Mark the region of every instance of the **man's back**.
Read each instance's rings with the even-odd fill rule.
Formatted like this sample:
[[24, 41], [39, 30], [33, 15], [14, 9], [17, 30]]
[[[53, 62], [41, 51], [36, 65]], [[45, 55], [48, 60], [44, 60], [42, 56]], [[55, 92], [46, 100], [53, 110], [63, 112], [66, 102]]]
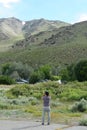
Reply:
[[46, 108], [47, 107], [50, 105], [50, 98], [52, 97], [48, 96], [43, 96], [43, 104]]

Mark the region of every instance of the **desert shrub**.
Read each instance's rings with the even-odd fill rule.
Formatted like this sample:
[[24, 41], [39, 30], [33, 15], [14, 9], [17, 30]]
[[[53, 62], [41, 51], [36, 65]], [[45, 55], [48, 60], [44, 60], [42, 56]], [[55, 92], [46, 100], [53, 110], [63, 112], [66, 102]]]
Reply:
[[5, 104], [1, 104], [0, 102], [0, 109], [7, 109], [9, 107]]
[[32, 95], [38, 99], [41, 99], [42, 93], [41, 92], [37, 92], [36, 94], [36, 92]]
[[30, 97], [29, 96], [28, 101], [32, 101], [37, 99], [34, 97]]
[[20, 105], [29, 104], [33, 99], [34, 101], [33, 97], [31, 101], [30, 98], [22, 96], [20, 96], [17, 98], [11, 99], [9, 103], [15, 105]]
[[83, 88], [85, 87], [81, 88], [78, 86], [75, 85], [77, 84], [72, 84], [70, 85], [68, 84], [66, 85], [65, 86], [61, 94], [60, 93], [60, 98], [64, 99], [65, 100], [72, 100], [70, 101], [74, 100], [78, 100], [83, 99], [81, 98], [87, 99], [87, 91]]
[[3, 109], [12, 109], [14, 107], [12, 105], [4, 103], [0, 103], [0, 107], [1, 111]]
[[39, 101], [37, 100], [32, 100], [31, 103], [31, 105], [35, 105], [39, 104]]
[[58, 101], [54, 102], [55, 101], [51, 101], [51, 106], [54, 107], [60, 106], [62, 104]]
[[0, 76], [0, 84], [8, 84], [6, 85], [14, 84], [16, 82], [14, 80], [7, 76]]
[[79, 125], [83, 126], [87, 126], [87, 119], [82, 119], [81, 121], [80, 119]]
[[12, 88], [6, 92], [7, 97], [9, 98], [13, 97], [16, 98], [14, 97], [25, 96], [29, 96], [30, 94], [30, 87], [28, 85], [24, 84], [22, 85], [18, 85], [13, 88]]
[[18, 105], [19, 104], [18, 100], [14, 99], [13, 99], [11, 103], [11, 104]]
[[77, 112], [75, 111], [83, 112], [87, 110], [87, 101], [85, 99], [81, 99], [80, 102], [75, 103], [72, 108], [72, 110], [71, 108], [72, 112]]
[[65, 88], [61, 94], [60, 93], [60, 97], [64, 100], [79, 100], [80, 96], [78, 93], [78, 91], [76, 89], [68, 88], [69, 87]]

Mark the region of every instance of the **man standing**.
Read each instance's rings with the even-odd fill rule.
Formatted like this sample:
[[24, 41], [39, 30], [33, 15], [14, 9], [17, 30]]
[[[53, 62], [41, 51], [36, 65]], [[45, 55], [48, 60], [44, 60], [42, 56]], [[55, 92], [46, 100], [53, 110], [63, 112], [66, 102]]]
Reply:
[[45, 117], [46, 112], [47, 113], [48, 121], [47, 119], [48, 123], [47, 123], [49, 126], [50, 122], [50, 101], [51, 97], [49, 96], [49, 92], [45, 91], [45, 93], [43, 97], [42, 98], [43, 102], [43, 106], [42, 119], [42, 125], [44, 125]]

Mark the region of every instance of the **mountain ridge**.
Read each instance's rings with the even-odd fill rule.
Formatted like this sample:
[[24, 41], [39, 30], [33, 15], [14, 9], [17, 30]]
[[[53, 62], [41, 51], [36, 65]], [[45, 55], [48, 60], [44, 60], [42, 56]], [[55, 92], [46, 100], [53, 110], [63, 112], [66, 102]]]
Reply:
[[26, 37], [30, 35], [32, 35], [36, 34], [40, 32], [46, 31], [50, 31], [54, 29], [57, 29], [61, 27], [70, 25], [71, 24], [62, 21], [54, 20], [47, 20], [42, 18], [40, 19], [35, 19], [30, 21], [26, 21], [24, 25], [23, 30], [25, 30], [26, 34]]
[[11, 18], [4, 18], [0, 19], [0, 40], [6, 40], [12, 38], [10, 37], [15, 37], [19, 35], [23, 35], [27, 36], [29, 35], [36, 34], [42, 31], [53, 30], [51, 29], [59, 28], [59, 27], [68, 25], [68, 23], [56, 21], [41, 19], [38, 19], [29, 21], [25, 21], [23, 25], [23, 21], [20, 20], [14, 17], [9, 17]]

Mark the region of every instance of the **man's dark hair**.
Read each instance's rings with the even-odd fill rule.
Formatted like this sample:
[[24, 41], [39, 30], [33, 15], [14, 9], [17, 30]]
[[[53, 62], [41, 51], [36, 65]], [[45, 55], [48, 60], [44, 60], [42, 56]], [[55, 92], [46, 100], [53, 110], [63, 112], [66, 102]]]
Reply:
[[47, 91], [45, 91], [46, 96], [49, 96], [49, 92]]

